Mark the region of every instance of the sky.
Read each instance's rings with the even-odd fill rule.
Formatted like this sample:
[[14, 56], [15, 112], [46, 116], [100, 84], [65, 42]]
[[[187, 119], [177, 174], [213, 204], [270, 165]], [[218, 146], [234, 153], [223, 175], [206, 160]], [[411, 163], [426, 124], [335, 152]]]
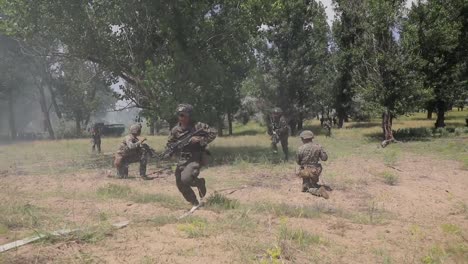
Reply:
[[[326, 13], [328, 18], [328, 22], [330, 26], [331, 24], [334, 19], [335, 11], [334, 13], [332, 2], [334, 0], [317, 0], [320, 2], [324, 5], [326, 9]], [[406, 7], [411, 7], [412, 2], [416, 2], [416, 0], [407, 0], [406, 3]], [[355, 0], [347, 0], [350, 1], [357, 1]]]

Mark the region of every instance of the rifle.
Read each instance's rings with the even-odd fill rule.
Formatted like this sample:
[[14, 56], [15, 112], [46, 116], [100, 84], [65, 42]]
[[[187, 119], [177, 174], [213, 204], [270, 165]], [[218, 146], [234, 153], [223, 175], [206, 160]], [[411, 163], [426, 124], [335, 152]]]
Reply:
[[167, 145], [165, 150], [160, 154], [155, 157], [159, 160], [161, 160], [167, 158], [171, 156], [175, 153], [181, 150], [190, 143], [191, 138], [203, 132], [203, 129], [200, 129], [193, 132], [187, 134], [177, 141], [171, 144]]

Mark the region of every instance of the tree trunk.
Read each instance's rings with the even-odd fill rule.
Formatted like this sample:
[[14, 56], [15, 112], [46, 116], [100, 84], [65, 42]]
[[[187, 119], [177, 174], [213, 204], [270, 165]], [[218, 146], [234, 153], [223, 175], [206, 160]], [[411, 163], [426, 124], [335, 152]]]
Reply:
[[15, 140], [17, 135], [15, 120], [14, 107], [13, 89], [10, 89], [8, 92], [8, 99], [9, 117], [9, 125], [11, 137], [12, 140]]
[[340, 116], [338, 121], [338, 125], [337, 128], [339, 128], [339, 129], [343, 127], [344, 121], [344, 117]]
[[433, 113], [432, 109], [427, 109], [427, 119], [430, 119], [428, 120], [432, 119], [432, 115]]
[[291, 131], [291, 135], [295, 135], [297, 130], [296, 129], [297, 127], [297, 123], [295, 119], [291, 119], [293, 120], [290, 120], [289, 124]]
[[446, 105], [444, 101], [440, 100], [436, 102], [437, 114], [437, 119], [435, 125], [436, 128], [442, 128], [446, 126], [445, 123], [445, 117]]
[[217, 127], [218, 136], [221, 137], [223, 136], [223, 131], [224, 125], [223, 118], [218, 118], [218, 122]]
[[57, 103], [55, 91], [53, 89], [49, 83], [48, 87], [51, 97], [52, 104], [54, 108], [54, 110], [56, 114], [59, 119], [62, 119], [62, 114], [58, 106], [58, 103]]
[[297, 126], [297, 130], [299, 131], [303, 130], [303, 114], [301, 114], [303, 113], [299, 114], [299, 117]]
[[229, 136], [232, 136], [233, 134], [233, 121], [232, 114], [229, 112], [227, 115], [228, 120]]
[[150, 130], [150, 135], [154, 135], [155, 133], [155, 122], [151, 121], [150, 122], [149, 126]]
[[382, 115], [382, 127], [384, 136], [384, 140], [381, 142], [381, 146], [384, 147], [385, 147], [389, 144], [396, 141], [393, 135], [392, 127], [393, 117], [388, 111], [385, 111]]
[[37, 85], [36, 86], [39, 92], [39, 97], [40, 95], [39, 101], [44, 118], [44, 123], [45, 129], [49, 134], [49, 138], [51, 139], [55, 139], [55, 136], [51, 122], [49, 113], [46, 100], [44, 89], [42, 83], [41, 83]]
[[77, 115], [75, 118], [76, 131], [76, 135], [78, 138], [81, 134], [81, 120]]

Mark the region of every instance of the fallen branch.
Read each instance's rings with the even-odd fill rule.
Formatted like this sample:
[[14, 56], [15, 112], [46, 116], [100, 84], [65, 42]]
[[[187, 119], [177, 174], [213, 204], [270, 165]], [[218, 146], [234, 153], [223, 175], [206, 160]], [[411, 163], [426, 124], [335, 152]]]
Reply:
[[[65, 235], [82, 230], [83, 229], [62, 229], [53, 232], [49, 234], [40, 234], [20, 240], [15, 241], [4, 245], [0, 246], [0, 253], [13, 249], [17, 248], [30, 243], [34, 242], [43, 238], [51, 235], [54, 236], [61, 236]], [[118, 229], [122, 228], [128, 225], [130, 221], [123, 221], [125, 222], [121, 222], [112, 224], [112, 226]]]

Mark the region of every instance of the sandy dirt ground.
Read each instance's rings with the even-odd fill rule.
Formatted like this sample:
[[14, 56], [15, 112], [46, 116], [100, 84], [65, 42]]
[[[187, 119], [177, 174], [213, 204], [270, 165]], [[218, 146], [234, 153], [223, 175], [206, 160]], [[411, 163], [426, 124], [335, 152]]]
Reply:
[[[368, 159], [348, 156], [324, 164], [323, 182], [333, 187], [328, 201], [300, 191], [301, 182], [288, 167], [280, 170], [266, 167], [251, 170], [222, 166], [207, 168], [201, 172], [206, 176], [209, 190], [208, 196], [217, 190], [228, 198], [237, 200], [240, 206], [233, 210], [202, 208], [187, 220], [179, 221], [174, 219], [190, 208], [178, 193], [173, 175], [162, 174], [156, 179], [147, 182], [136, 178], [125, 180], [107, 178], [105, 170], [57, 175], [1, 175], [0, 180], [2, 203], [16, 202], [33, 205], [45, 212], [46, 223], [39, 229], [51, 231], [68, 226], [89, 227], [126, 220], [131, 221], [128, 226], [118, 230], [110, 229], [99, 239], [89, 241], [75, 236], [38, 242], [1, 254], [0, 262], [9, 263], [392, 263], [468, 263], [468, 173], [457, 161], [439, 160], [424, 156], [406, 155], [391, 166]], [[127, 196], [106, 197], [98, 193], [109, 184], [128, 187], [132, 193], [161, 194], [167, 198], [149, 202], [140, 202]], [[318, 242], [301, 245], [297, 238], [283, 239], [279, 235], [281, 228], [303, 231], [320, 238]], [[4, 244], [33, 233], [20, 228], [0, 236], [0, 243]], [[276, 212], [278, 206], [289, 207], [292, 211], [309, 210], [317, 215], [296, 216], [286, 213]], [[399, 178], [393, 186], [385, 182], [384, 173]], [[275, 257], [274, 250], [281, 251], [281, 257]], [[136, 174], [136, 164], [131, 173]]]

